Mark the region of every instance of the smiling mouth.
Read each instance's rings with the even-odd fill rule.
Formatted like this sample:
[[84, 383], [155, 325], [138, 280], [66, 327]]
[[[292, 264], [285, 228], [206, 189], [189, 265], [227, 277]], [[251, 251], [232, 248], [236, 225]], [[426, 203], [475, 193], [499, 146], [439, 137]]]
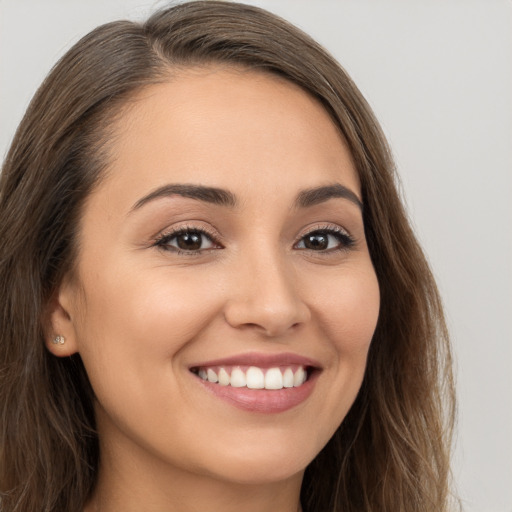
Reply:
[[278, 366], [267, 368], [263, 368], [255, 366], [219, 366], [197, 367], [191, 368], [192, 372], [204, 381], [226, 387], [239, 388], [244, 388], [256, 390], [280, 390], [286, 388], [297, 388], [302, 386], [307, 380], [313, 369], [314, 368], [303, 365], [289, 365], [285, 366]]

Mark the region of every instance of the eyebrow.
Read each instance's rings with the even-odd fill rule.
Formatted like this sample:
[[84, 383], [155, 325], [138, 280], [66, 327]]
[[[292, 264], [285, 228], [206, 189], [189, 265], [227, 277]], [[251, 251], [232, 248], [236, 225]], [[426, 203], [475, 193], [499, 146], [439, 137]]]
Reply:
[[176, 195], [201, 201], [214, 204], [233, 208], [238, 204], [234, 194], [226, 190], [218, 188], [191, 184], [170, 184], [158, 188], [136, 202], [131, 211], [139, 209], [147, 203], [160, 198]]
[[[139, 209], [148, 203], [157, 199], [176, 195], [201, 201], [221, 206], [233, 208], [237, 206], [238, 202], [236, 196], [231, 192], [227, 190], [219, 188], [192, 184], [169, 184], [158, 188], [137, 201], [132, 208], [131, 211]], [[322, 203], [334, 198], [341, 198], [346, 199], [355, 204], [362, 211], [364, 206], [355, 193], [348, 188], [340, 184], [332, 184], [304, 190], [299, 193], [296, 198], [294, 203], [296, 208], [308, 208]]]
[[362, 212], [363, 208], [363, 204], [356, 194], [348, 188], [340, 184], [336, 184], [328, 185], [305, 190], [299, 193], [295, 202], [296, 207], [303, 208], [311, 207], [329, 200], [333, 198], [341, 198], [346, 199], [355, 204]]

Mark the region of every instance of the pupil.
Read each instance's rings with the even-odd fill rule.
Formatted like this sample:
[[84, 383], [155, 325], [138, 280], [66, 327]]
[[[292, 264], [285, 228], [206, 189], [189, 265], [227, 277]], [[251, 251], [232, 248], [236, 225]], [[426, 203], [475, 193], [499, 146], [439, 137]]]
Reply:
[[201, 234], [194, 232], [190, 232], [182, 234], [177, 237], [177, 244], [180, 249], [189, 250], [197, 250], [201, 248]]
[[313, 234], [307, 236], [305, 240], [305, 245], [308, 249], [319, 250], [325, 250], [328, 246], [328, 235], [321, 233]]

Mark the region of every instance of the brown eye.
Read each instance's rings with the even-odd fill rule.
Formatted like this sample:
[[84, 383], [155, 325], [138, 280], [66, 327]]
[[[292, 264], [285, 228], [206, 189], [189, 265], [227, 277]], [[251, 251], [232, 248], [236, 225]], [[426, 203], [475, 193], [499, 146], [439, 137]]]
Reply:
[[326, 233], [317, 232], [317, 233], [310, 234], [304, 237], [304, 244], [305, 248], [312, 250], [326, 250], [329, 246], [329, 239]]
[[353, 245], [354, 241], [350, 235], [344, 231], [338, 230], [331, 229], [327, 230], [319, 230], [311, 232], [301, 238], [301, 240], [297, 243], [296, 248], [301, 249], [305, 249], [313, 251], [328, 251], [340, 249], [347, 249]]
[[202, 235], [197, 232], [186, 232], [188, 233], [183, 233], [176, 236], [176, 243], [179, 248], [183, 250], [192, 250], [190, 251], [198, 250], [202, 248]]
[[210, 236], [201, 231], [195, 230], [185, 230], [166, 235], [159, 240], [156, 245], [168, 250], [174, 250], [190, 252], [200, 252], [201, 250], [213, 248], [215, 245]]

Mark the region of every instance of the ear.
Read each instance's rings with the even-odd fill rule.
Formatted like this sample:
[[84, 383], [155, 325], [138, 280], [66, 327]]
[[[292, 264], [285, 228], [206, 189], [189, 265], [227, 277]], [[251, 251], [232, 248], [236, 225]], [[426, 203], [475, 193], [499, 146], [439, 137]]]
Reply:
[[45, 326], [45, 344], [48, 350], [54, 355], [58, 357], [66, 357], [78, 352], [76, 325], [76, 307], [78, 290], [76, 284], [72, 284], [69, 279], [65, 278], [50, 300], [47, 306]]

